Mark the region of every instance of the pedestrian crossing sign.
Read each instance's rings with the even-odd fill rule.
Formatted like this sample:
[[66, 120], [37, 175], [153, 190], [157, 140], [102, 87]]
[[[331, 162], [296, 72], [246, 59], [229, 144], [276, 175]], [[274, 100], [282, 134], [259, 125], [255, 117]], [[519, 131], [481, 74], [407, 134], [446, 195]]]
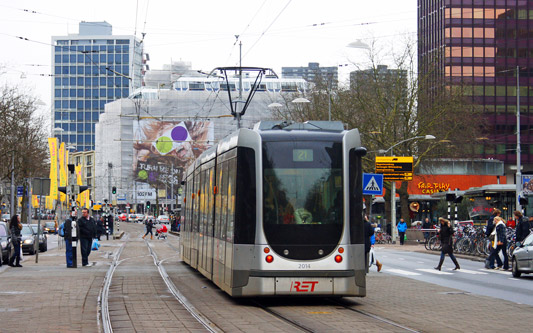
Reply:
[[363, 173], [363, 195], [382, 195], [383, 193], [383, 174], [371, 174]]

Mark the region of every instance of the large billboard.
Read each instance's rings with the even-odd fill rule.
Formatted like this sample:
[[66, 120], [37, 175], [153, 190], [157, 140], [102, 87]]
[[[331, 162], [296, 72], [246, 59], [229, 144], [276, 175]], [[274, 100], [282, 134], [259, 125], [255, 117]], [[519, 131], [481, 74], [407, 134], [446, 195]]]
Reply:
[[183, 172], [199, 155], [213, 144], [214, 138], [214, 123], [207, 121], [162, 121], [155, 119], [143, 119], [134, 123], [134, 149], [133, 168], [136, 181], [148, 184], [154, 188], [174, 185], [178, 185], [181, 181]]

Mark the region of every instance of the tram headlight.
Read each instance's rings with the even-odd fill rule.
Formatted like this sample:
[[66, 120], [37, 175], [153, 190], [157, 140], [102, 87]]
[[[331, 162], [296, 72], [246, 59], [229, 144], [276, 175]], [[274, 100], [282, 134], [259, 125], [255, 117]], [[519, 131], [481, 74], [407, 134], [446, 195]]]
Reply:
[[335, 257], [335, 261], [338, 263], [342, 262], [343, 259], [341, 255], [336, 255]]
[[274, 258], [273, 257], [272, 255], [267, 255], [265, 259], [267, 263], [272, 263]]

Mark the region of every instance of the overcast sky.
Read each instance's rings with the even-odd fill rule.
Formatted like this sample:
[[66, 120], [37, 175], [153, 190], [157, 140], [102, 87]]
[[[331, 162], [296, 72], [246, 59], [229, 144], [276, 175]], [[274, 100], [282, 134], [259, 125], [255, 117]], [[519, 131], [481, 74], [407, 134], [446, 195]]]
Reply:
[[[235, 35], [239, 35], [243, 45], [243, 66], [271, 67], [281, 76], [281, 66], [306, 66], [310, 62], [319, 62], [321, 66], [337, 66], [352, 62], [361, 63], [365, 58], [365, 50], [347, 49], [346, 45], [358, 39], [368, 43], [373, 40], [385, 49], [401, 47], [401, 42], [410, 37], [413, 41], [416, 36], [416, 1], [382, 0], [365, 1], [357, 0], [226, 0], [167, 1], [161, 0], [0, 0], [0, 37], [2, 48], [0, 59], [1, 72], [0, 81], [23, 85], [45, 103], [41, 109], [49, 113], [51, 100], [51, 77], [41, 75], [51, 74], [51, 36], [62, 36], [78, 33], [78, 22], [83, 21], [106, 21], [113, 26], [113, 34], [144, 36], [145, 52], [150, 54], [150, 68], [157, 69], [173, 60], [190, 61], [194, 69], [209, 71], [215, 67], [238, 65], [239, 49], [235, 42]], [[353, 67], [340, 67], [341, 79]], [[27, 79], [20, 79], [23, 72]], [[23, 37], [31, 41], [23, 40], [16, 37]], [[386, 54], [383, 61], [387, 63]]]

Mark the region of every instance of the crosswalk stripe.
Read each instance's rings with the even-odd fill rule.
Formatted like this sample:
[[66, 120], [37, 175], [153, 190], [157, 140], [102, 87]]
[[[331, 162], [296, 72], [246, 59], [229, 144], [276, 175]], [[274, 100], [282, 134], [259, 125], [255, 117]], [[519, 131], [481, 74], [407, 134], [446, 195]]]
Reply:
[[483, 268], [478, 270], [483, 271], [499, 274], [508, 275], [511, 273], [508, 271], [504, 271], [488, 269]]
[[417, 269], [415, 270], [420, 271], [433, 274], [440, 275], [453, 275], [453, 273], [448, 272], [440, 271], [433, 269]]
[[422, 274], [414, 272], [398, 269], [386, 269], [385, 271], [387, 272], [404, 275], [409, 276], [418, 276]]
[[457, 270], [457, 272], [469, 274], [478, 275], [486, 275], [489, 273], [476, 271], [464, 269], [459, 269], [461, 270]]

